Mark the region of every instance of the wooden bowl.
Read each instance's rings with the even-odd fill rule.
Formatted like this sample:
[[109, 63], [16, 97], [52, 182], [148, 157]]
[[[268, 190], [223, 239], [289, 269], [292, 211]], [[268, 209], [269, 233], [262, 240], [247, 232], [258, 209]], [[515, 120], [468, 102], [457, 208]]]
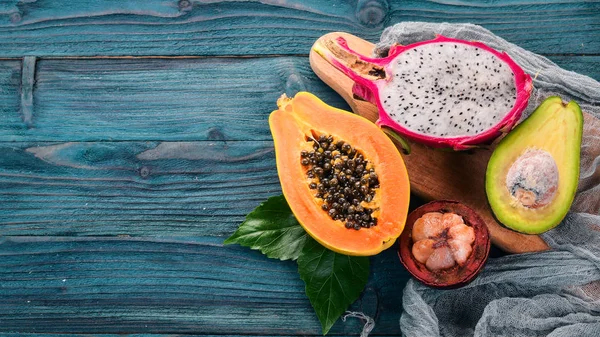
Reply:
[[[399, 240], [399, 249], [398, 254], [401, 262], [408, 271], [417, 279], [423, 283], [431, 287], [447, 289], [462, 287], [472, 281], [478, 274], [483, 267], [488, 257], [491, 245], [490, 236], [486, 224], [478, 214], [470, 208], [456, 201], [442, 200], [430, 202], [417, 208], [408, 215], [407, 222]], [[413, 240], [412, 239], [412, 229], [415, 221], [428, 212], [437, 212], [446, 213], [451, 212], [462, 216], [465, 224], [472, 227], [475, 233], [475, 240], [473, 244], [473, 250], [463, 267], [456, 265], [451, 268], [439, 271], [430, 271], [426, 266], [415, 259], [412, 253]]]

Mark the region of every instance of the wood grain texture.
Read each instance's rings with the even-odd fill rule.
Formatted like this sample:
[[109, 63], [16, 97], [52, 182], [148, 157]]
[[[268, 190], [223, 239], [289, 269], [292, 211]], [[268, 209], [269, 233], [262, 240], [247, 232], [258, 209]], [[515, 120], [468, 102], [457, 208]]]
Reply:
[[20, 91], [21, 81], [21, 75], [22, 63], [17, 60], [0, 60], [0, 135], [6, 135], [15, 132], [14, 130], [19, 130], [25, 128], [25, 125], [21, 117], [21, 95]]
[[600, 81], [600, 56], [595, 56], [561, 55], [553, 55], [548, 57], [549, 59], [564, 69], [588, 76], [596, 80], [596, 81]]
[[[28, 114], [29, 123], [25, 123], [21, 111], [21, 61], [0, 61], [0, 141], [106, 141], [155, 140], [178, 141], [207, 140], [271, 140], [267, 119], [270, 112], [276, 108], [276, 99], [284, 92], [291, 96], [302, 90], [310, 91], [332, 106], [348, 109], [346, 102], [336, 93], [320, 81], [311, 69], [307, 57], [274, 57], [266, 58], [168, 59], [135, 59], [39, 60], [35, 63], [35, 77], [28, 80], [32, 87], [32, 105]], [[572, 57], [562, 60], [570, 69], [600, 77], [596, 67], [600, 57]]]
[[238, 142], [226, 141], [202, 142], [158, 142], [56, 143], [46, 144], [0, 143], [0, 235], [78, 235], [183, 236], [227, 236], [234, 232], [247, 213], [270, 196], [281, 194], [275, 164], [273, 146], [271, 141]]
[[[411, 191], [427, 200], [438, 200], [445, 199], [458, 201], [475, 210], [483, 219], [488, 227], [492, 242], [508, 252], [519, 253], [545, 250], [549, 248], [545, 242], [538, 236], [520, 234], [502, 226], [496, 221], [488, 204], [485, 192], [485, 173], [488, 161], [493, 151], [492, 147], [488, 148], [476, 149], [472, 152], [462, 152], [440, 151], [411, 141], [411, 153], [403, 156], [409, 174], [411, 185]], [[378, 108], [369, 102], [354, 100], [352, 91], [353, 81], [325, 60], [315, 52], [311, 51], [310, 58], [311, 66], [317, 75], [343, 97], [351, 107], [354, 112], [374, 121], [378, 119]], [[344, 33], [330, 33], [320, 38], [324, 40], [341, 36], [345, 38], [350, 48], [363, 55], [370, 55], [374, 45], [353, 35]]]
[[[161, 240], [142, 240], [119, 238], [12, 237], [0, 239], [1, 331], [60, 333], [171, 333], [270, 335], [319, 335], [320, 325], [304, 293], [304, 284], [298, 277], [296, 263], [289, 261], [283, 262], [267, 259], [259, 253], [239, 246], [221, 246], [222, 238], [198, 237], [193, 241]], [[398, 319], [401, 309], [401, 290], [408, 277], [398, 261], [395, 251], [390, 250], [372, 259], [370, 279], [362, 297], [352, 306], [352, 310], [361, 310], [377, 318], [376, 335], [399, 335]], [[361, 328], [359, 320], [350, 319], [345, 323], [335, 325], [330, 334], [335, 335], [357, 334]]]
[[554, 54], [558, 51], [565, 53], [591, 54], [600, 51], [600, 3], [587, 1], [544, 1], [537, 2], [513, 0], [487, 2], [398, 0], [336, 1], [302, 0], [247, 2], [180, 0], [118, 1], [47, 0], [28, 1], [4, 0], [0, 12], [0, 57], [44, 56], [149, 55], [234, 55], [307, 54], [312, 43], [320, 36], [331, 31], [346, 31], [372, 41], [377, 40], [383, 28], [401, 21], [458, 22], [469, 22], [482, 25], [508, 40], [534, 52]]
[[[12, 68], [0, 73], [0, 81], [4, 81], [2, 95], [6, 89], [7, 101], [0, 104], [8, 106], [0, 110], [0, 141], [57, 141], [188, 140], [271, 140], [267, 119], [270, 112], [276, 109], [276, 100], [284, 92], [290, 95], [302, 90], [310, 91], [326, 99], [330, 104], [345, 107], [343, 100], [329, 88], [321, 83], [309, 67], [307, 57], [279, 57], [278, 58], [156, 59], [43, 60], [38, 60], [36, 68], [31, 123], [24, 123], [19, 113], [18, 102], [16, 110], [9, 108], [18, 97], [11, 94], [19, 92], [20, 82], [14, 82], [13, 77], [17, 75]], [[3, 61], [13, 66], [13, 61]]]
[[27, 127], [31, 127], [32, 123], [33, 95], [33, 89], [34, 83], [36, 62], [36, 58], [32, 56], [27, 56], [23, 58], [21, 71], [22, 75], [21, 86], [21, 116], [23, 121]]
[[[526, 49], [545, 54], [566, 68], [599, 78], [600, 4], [596, 2], [552, 0], [538, 3], [520, 0], [478, 2], [357, 0], [224, 1], [174, 0], [120, 1], [44, 0], [30, 1], [10, 0], [0, 2], [0, 59], [0, 71], [0, 336], [120, 336], [124, 334], [225, 336], [320, 335], [320, 326], [306, 297], [294, 263], [269, 260], [248, 248], [220, 245], [252, 208], [271, 195], [280, 193], [267, 118], [280, 94], [308, 90], [335, 107], [349, 108], [343, 99], [314, 76], [306, 57], [313, 42], [326, 32], [344, 30], [376, 42], [383, 28], [400, 21], [469, 22], [479, 24]], [[399, 264], [394, 247], [371, 260], [371, 278], [362, 298], [352, 307], [376, 318], [375, 335], [399, 335], [402, 289], [409, 276]], [[353, 318], [334, 327], [330, 335], [358, 335], [361, 325]], [[176, 56], [172, 59], [77, 59], [81, 57], [120, 56]]]

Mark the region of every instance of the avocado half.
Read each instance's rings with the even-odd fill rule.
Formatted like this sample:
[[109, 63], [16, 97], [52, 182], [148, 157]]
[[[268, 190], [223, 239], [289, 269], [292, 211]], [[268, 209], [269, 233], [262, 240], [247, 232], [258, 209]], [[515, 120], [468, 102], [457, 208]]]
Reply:
[[579, 106], [574, 100], [565, 105], [560, 97], [552, 96], [543, 101], [529, 117], [506, 136], [495, 149], [489, 161], [486, 173], [486, 190], [488, 201], [497, 220], [505, 226], [519, 232], [531, 234], [538, 234], [549, 230], [558, 225], [566, 215], [573, 201], [577, 188], [579, 176], [581, 142], [583, 129], [583, 116]]

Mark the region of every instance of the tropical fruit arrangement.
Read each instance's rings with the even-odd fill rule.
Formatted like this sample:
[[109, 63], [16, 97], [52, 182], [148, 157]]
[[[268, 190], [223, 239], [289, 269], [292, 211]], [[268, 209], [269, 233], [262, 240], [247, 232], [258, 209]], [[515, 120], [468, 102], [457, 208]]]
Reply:
[[582, 112], [576, 102], [565, 103], [558, 97], [547, 97], [528, 118], [519, 123], [533, 90], [532, 78], [505, 53], [491, 48], [482, 43], [438, 36], [432, 40], [401, 46], [392, 46], [386, 58], [372, 58], [353, 51], [343, 37], [321, 38], [313, 45], [313, 51], [332, 66], [353, 81], [352, 92], [354, 98], [375, 104], [379, 116], [375, 123], [358, 115], [329, 106], [311, 93], [301, 92], [290, 98], [284, 95], [277, 101], [278, 109], [271, 113], [269, 123], [274, 142], [277, 168], [283, 194], [278, 200], [270, 199], [254, 211], [226, 243], [238, 243], [261, 251], [270, 257], [297, 260], [301, 278], [306, 282], [306, 292], [326, 333], [336, 320], [359, 295], [368, 279], [368, 256], [377, 254], [393, 245], [399, 237], [398, 253], [402, 265], [419, 281], [436, 288], [456, 288], [471, 282], [485, 265], [490, 249], [490, 236], [485, 222], [477, 212], [458, 200], [436, 200], [409, 212], [410, 178], [401, 153], [389, 136], [404, 145], [413, 142], [437, 149], [459, 151], [485, 146], [496, 146], [485, 171], [485, 191], [493, 216], [505, 227], [522, 233], [539, 234], [557, 226], [565, 216], [573, 200], [577, 189], [583, 120]]

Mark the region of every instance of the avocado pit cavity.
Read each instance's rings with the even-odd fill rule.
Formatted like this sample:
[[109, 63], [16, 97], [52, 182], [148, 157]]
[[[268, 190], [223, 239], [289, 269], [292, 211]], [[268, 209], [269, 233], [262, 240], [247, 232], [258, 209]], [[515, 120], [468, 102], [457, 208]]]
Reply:
[[462, 217], [454, 213], [428, 212], [415, 221], [412, 231], [412, 238], [413, 242], [412, 253], [415, 259], [426, 266], [429, 271], [438, 271], [451, 268], [457, 264], [461, 267], [465, 265], [473, 250], [473, 244], [475, 240], [475, 232], [473, 228], [465, 224]]
[[543, 207], [551, 203], [555, 196], [558, 188], [558, 182], [559, 178], [557, 165], [551, 154], [541, 149], [529, 148], [520, 156], [516, 159], [509, 169], [506, 178], [506, 186], [513, 198], [513, 204], [533, 209]]

